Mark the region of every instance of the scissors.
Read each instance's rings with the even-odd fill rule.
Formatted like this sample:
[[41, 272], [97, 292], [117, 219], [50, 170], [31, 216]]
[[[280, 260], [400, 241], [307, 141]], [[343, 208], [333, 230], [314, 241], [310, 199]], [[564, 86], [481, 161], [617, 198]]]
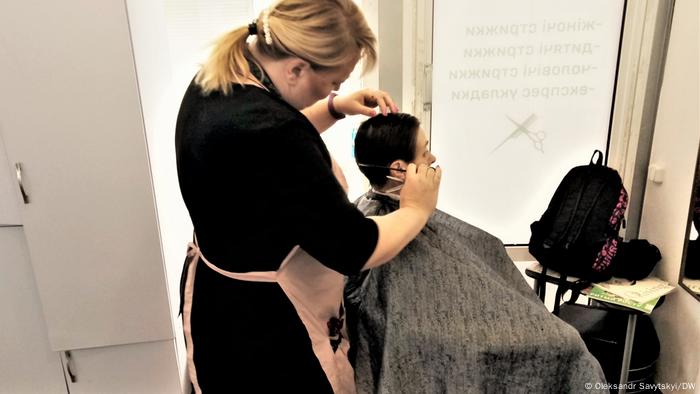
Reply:
[[520, 134], [525, 134], [531, 141], [535, 149], [543, 153], [543, 142], [546, 137], [545, 131], [541, 131], [534, 132], [527, 129], [534, 120], [535, 120], [536, 116], [535, 114], [531, 114], [527, 119], [521, 123], [517, 122], [510, 117], [506, 116], [517, 128], [497, 146], [492, 150], [492, 153], [498, 149], [511, 139], [516, 138]]

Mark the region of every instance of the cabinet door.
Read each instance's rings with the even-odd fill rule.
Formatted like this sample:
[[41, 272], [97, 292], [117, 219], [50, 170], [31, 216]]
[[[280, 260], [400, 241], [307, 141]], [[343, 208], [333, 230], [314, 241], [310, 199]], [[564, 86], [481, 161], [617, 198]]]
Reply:
[[130, 394], [168, 394], [185, 392], [181, 387], [182, 381], [179, 375], [175, 349], [173, 340], [161, 341], [115, 346], [86, 349], [70, 351], [68, 360], [64, 351], [62, 353], [69, 390], [71, 394], [81, 394], [104, 393], [117, 394], [121, 393]]
[[24, 182], [30, 203], [23, 205], [23, 219], [32, 262], [53, 350], [61, 350], [168, 339], [173, 336], [148, 158], [125, 4], [122, 0], [62, 0], [0, 1], [0, 115], [7, 152], [11, 162], [23, 162]]
[[20, 210], [19, 200], [16, 191], [18, 190], [16, 174], [12, 171], [14, 164], [11, 166], [7, 157], [2, 136], [2, 120], [0, 117], [0, 227], [17, 225], [21, 225]]
[[41, 306], [29, 259], [25, 238], [21, 227], [0, 228], [0, 250], [2, 254], [0, 261], [0, 306], [3, 316], [0, 320], [0, 393], [67, 393], [59, 353], [51, 351], [48, 340], [46, 325], [42, 316]]

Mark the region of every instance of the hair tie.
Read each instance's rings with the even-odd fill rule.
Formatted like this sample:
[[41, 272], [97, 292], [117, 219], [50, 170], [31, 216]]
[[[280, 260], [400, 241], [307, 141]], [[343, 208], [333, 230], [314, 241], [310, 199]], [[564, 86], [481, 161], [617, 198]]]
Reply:
[[258, 33], [257, 24], [257, 20], [255, 20], [249, 24], [248, 27], [248, 31], [249, 35], [257, 35]]
[[266, 9], [263, 13], [262, 18], [263, 16], [263, 28], [265, 39], [266, 44], [271, 46], [272, 44], [272, 37], [270, 31], [269, 19], [270, 9]]

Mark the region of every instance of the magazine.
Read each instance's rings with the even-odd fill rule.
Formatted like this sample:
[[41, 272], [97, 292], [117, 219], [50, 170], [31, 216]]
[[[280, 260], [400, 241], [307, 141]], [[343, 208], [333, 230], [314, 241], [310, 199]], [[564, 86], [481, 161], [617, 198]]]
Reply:
[[671, 292], [675, 287], [660, 279], [655, 277], [649, 277], [644, 279], [635, 281], [625, 279], [613, 278], [608, 281], [599, 283], [593, 283], [594, 287], [596, 287], [618, 296], [624, 299], [628, 299], [638, 303], [643, 304], [651, 300], [656, 299]]
[[592, 299], [609, 303], [625, 307], [643, 312], [647, 314], [651, 313], [661, 297], [657, 297], [644, 303], [639, 303], [629, 299], [625, 299], [614, 294], [608, 292], [598, 287], [592, 286], [588, 291], [587, 296]]

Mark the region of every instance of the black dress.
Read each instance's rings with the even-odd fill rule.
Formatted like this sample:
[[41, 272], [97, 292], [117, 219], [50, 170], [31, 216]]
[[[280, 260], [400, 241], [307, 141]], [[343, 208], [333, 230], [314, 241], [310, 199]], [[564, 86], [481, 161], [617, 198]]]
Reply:
[[[296, 244], [327, 267], [346, 275], [358, 273], [375, 248], [378, 236], [376, 224], [362, 215], [350, 202], [332, 172], [330, 156], [318, 132], [303, 114], [283, 101], [267, 80], [270, 91], [251, 86], [235, 86], [229, 96], [214, 92], [206, 96], [193, 81], [184, 95], [177, 121], [176, 136], [177, 169], [182, 195], [191, 217], [202, 253], [217, 267], [231, 272], [274, 271]], [[197, 266], [191, 317], [191, 331], [199, 385], [204, 392], [293, 392], [316, 393], [331, 392], [331, 387], [312, 350], [309, 337], [293, 306], [277, 283], [259, 283], [233, 280], [215, 272], [203, 263]]]

